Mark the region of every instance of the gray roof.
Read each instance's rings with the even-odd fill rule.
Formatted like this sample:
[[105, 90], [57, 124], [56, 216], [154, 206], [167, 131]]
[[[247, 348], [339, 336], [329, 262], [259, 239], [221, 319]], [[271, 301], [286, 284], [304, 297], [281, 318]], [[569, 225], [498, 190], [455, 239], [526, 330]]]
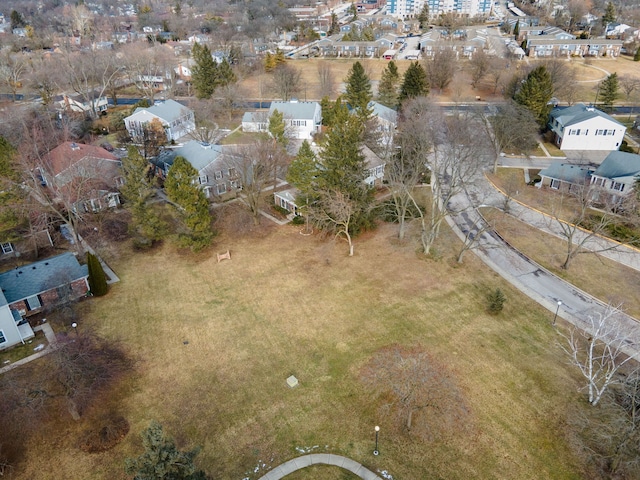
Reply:
[[548, 167], [540, 171], [539, 174], [542, 177], [547, 177], [578, 185], [587, 183], [593, 170], [587, 166], [561, 163], [557, 162], [552, 164]]
[[375, 116], [379, 117], [384, 120], [394, 123], [396, 123], [397, 117], [397, 112], [393, 109], [374, 101], [368, 103], [368, 107], [372, 109]]
[[13, 269], [0, 275], [0, 287], [8, 303], [12, 303], [70, 283], [77, 280], [88, 277], [88, 266], [80, 265], [76, 257], [72, 253], [68, 252], [54, 257]]
[[612, 151], [605, 159], [601, 165], [595, 170], [594, 175], [611, 179], [629, 177], [634, 177], [640, 175], [640, 155], [618, 151]]
[[134, 114], [140, 111], [146, 111], [161, 118], [169, 123], [180, 118], [184, 115], [183, 111], [190, 111], [187, 107], [171, 99], [169, 99], [149, 107], [138, 107], [134, 112]]
[[271, 103], [269, 114], [270, 117], [276, 109], [286, 118], [291, 119], [308, 119], [313, 120], [316, 111], [320, 106], [318, 102], [306, 102], [292, 101], [288, 102], [280, 101], [275, 101]]
[[191, 140], [180, 147], [175, 149], [167, 149], [161, 152], [153, 163], [162, 168], [164, 163], [169, 166], [172, 165], [176, 157], [181, 156], [185, 158], [194, 168], [200, 172], [218, 159], [223, 152], [223, 147], [219, 145], [215, 145]]
[[598, 117], [608, 120], [620, 126], [625, 127], [620, 123], [609, 115], [599, 110], [584, 104], [578, 104], [565, 108], [556, 108], [552, 110], [550, 114], [551, 118], [556, 119], [564, 127], [580, 123], [586, 120]]

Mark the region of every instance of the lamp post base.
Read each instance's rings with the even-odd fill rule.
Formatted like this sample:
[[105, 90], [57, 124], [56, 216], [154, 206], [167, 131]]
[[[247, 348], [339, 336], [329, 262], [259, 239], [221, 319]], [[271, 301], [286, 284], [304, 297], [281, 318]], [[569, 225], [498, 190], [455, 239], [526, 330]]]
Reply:
[[379, 455], [379, 451], [378, 450], [374, 450], [373, 452], [373, 456], [374, 454], [375, 456]]

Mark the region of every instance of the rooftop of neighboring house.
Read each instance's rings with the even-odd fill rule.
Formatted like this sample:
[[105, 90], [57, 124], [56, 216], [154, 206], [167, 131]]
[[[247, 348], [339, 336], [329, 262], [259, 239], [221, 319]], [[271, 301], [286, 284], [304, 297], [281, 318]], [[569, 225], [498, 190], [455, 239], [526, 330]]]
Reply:
[[168, 122], [171, 122], [178, 119], [184, 115], [185, 111], [190, 111], [187, 107], [171, 99], [167, 99], [165, 101], [157, 103], [150, 107], [137, 107], [132, 116], [140, 112], [145, 111], [162, 119]]
[[397, 117], [397, 112], [393, 109], [374, 101], [368, 103], [369, 108], [372, 108], [374, 115], [384, 120], [394, 123], [396, 123]]
[[314, 119], [316, 111], [320, 108], [319, 102], [291, 100], [287, 102], [283, 101], [276, 101], [272, 102], [269, 112], [270, 117], [276, 109], [283, 114], [284, 118], [295, 119]]
[[172, 165], [176, 157], [181, 156], [185, 158], [196, 170], [201, 171], [213, 162], [218, 159], [223, 152], [223, 147], [219, 145], [213, 145], [208, 143], [192, 140], [177, 149], [167, 149], [160, 153], [154, 163], [159, 166], [165, 165]]
[[617, 179], [638, 177], [640, 174], [640, 155], [618, 151], [612, 151], [604, 160], [600, 166], [595, 170], [594, 175], [611, 179]]
[[547, 177], [556, 179], [573, 184], [586, 184], [590, 177], [594, 169], [584, 165], [577, 165], [558, 162], [554, 162], [548, 167], [540, 171], [539, 174], [542, 177]]
[[0, 288], [8, 304], [12, 303], [70, 283], [77, 280], [88, 277], [88, 266], [80, 265], [76, 257], [70, 251], [60, 255], [16, 268], [4, 273], [0, 274]]
[[77, 164], [84, 159], [91, 160], [107, 160], [113, 162], [114, 167], [119, 167], [120, 163], [119, 159], [102, 147], [72, 142], [64, 142], [49, 152], [47, 160], [50, 171], [50, 173], [57, 177], [70, 167]]
[[623, 127], [625, 126], [609, 115], [593, 107], [582, 104], [577, 104], [570, 107], [564, 108], [556, 108], [551, 111], [550, 115], [552, 119], [557, 120], [560, 125], [565, 127], [583, 122], [590, 119], [599, 117], [615, 123]]

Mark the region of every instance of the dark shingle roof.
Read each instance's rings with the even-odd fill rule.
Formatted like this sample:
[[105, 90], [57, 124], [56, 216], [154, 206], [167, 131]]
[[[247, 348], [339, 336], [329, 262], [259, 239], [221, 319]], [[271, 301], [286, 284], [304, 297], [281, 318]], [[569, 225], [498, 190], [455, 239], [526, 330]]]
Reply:
[[54, 257], [13, 269], [0, 275], [0, 287], [8, 303], [12, 303], [70, 283], [76, 280], [88, 277], [88, 269], [86, 265], [81, 265], [72, 253], [68, 252]]

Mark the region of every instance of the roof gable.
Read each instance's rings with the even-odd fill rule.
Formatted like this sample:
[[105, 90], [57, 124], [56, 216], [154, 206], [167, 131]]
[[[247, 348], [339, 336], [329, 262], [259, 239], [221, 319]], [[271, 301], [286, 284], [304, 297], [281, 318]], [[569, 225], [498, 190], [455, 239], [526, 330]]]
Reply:
[[93, 163], [97, 161], [104, 160], [111, 161], [117, 163], [120, 161], [114, 155], [103, 148], [98, 146], [82, 144], [71, 142], [65, 142], [55, 148], [49, 152], [47, 160], [49, 168], [55, 177], [71, 166], [76, 164], [83, 160], [89, 161]]

